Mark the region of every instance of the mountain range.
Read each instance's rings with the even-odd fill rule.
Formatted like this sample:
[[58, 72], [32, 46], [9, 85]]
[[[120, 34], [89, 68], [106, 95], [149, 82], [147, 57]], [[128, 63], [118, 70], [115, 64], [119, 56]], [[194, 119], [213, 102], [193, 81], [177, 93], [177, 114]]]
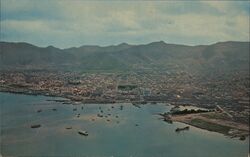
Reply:
[[220, 42], [210, 45], [186, 46], [188, 45], [169, 44], [162, 41], [139, 45], [130, 45], [126, 43], [120, 43], [122, 44], [103, 47], [99, 46], [87, 46], [75, 47], [64, 49], [60, 49], [52, 46], [44, 47], [40, 47], [27, 43], [22, 42], [18, 43], [10, 42], [0, 42], [0, 62], [1, 70], [22, 69], [41, 69], [72, 70], [79, 70], [83, 71], [92, 70], [102, 70], [100, 71], [113, 70], [125, 71], [128, 70], [183, 70], [193, 72], [211, 71], [240, 70], [249, 70], [249, 46], [250, 42], [238, 42], [234, 41]]

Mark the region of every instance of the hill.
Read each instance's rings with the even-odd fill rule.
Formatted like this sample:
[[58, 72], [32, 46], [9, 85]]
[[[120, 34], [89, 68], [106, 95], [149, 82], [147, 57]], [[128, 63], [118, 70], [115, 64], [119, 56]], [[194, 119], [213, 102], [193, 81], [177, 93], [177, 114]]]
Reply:
[[210, 45], [189, 46], [185, 45], [169, 44], [162, 41], [157, 42], [141, 45], [130, 45], [126, 43], [104, 47], [98, 46], [88, 46], [74, 47], [66, 49], [60, 49], [52, 46], [44, 47], [39, 47], [26, 43], [20, 43], [0, 42], [1, 51], [0, 52], [0, 65], [2, 70], [11, 69], [42, 69], [81, 70], [117, 70], [121, 71], [132, 70], [181, 70], [193, 72], [200, 72], [204, 71], [209, 72], [217, 71], [240, 70], [249, 70], [249, 42], [233, 42], [235, 41], [221, 42]]

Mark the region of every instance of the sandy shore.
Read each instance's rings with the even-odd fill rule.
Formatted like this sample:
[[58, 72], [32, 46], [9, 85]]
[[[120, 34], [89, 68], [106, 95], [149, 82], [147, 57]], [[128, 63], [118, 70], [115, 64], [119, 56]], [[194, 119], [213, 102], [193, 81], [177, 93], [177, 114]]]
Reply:
[[177, 115], [171, 116], [171, 118], [173, 121], [185, 123], [193, 126], [211, 131], [219, 132], [231, 137], [235, 137], [248, 136], [249, 134], [249, 126], [246, 124], [238, 123], [233, 121], [221, 113], [213, 112], [209, 112], [211, 113], [199, 113], [193, 114]]

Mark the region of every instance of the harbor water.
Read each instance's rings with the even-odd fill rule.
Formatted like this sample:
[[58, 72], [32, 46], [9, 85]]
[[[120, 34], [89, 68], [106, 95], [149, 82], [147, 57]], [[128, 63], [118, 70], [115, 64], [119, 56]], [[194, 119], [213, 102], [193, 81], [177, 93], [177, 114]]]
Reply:
[[[139, 108], [129, 103], [120, 104], [66, 104], [62, 102], [50, 101], [54, 100], [64, 99], [62, 98], [4, 93], [0, 93], [1, 139], [1, 148], [0, 152], [2, 156], [53, 156], [110, 157], [201, 157], [248, 157], [249, 137], [244, 142], [237, 139], [232, 139], [221, 134], [204, 130], [190, 126], [190, 130], [177, 133], [174, 131], [178, 127], [184, 127], [188, 125], [179, 123], [169, 124], [163, 121], [158, 114], [169, 111], [171, 107], [166, 104], [151, 104], [141, 105]], [[83, 136], [78, 133], [79, 130], [88, 131], [88, 136]], [[38, 125], [42, 125], [37, 128], [31, 128], [31, 125]]]

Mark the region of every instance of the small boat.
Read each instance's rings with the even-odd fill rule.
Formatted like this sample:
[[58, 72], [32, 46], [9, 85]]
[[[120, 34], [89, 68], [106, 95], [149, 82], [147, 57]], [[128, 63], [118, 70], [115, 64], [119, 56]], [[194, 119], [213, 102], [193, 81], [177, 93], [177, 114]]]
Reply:
[[38, 128], [42, 126], [39, 124], [35, 124], [37, 125], [31, 125], [31, 128]]
[[36, 111], [39, 113], [43, 111], [40, 109]]
[[182, 128], [177, 128], [175, 131], [177, 132], [187, 130], [189, 130], [189, 126]]
[[142, 104], [147, 104], [147, 101], [141, 101], [143, 102], [139, 102]]
[[83, 131], [79, 130], [78, 133], [81, 135], [88, 136], [88, 132], [87, 131]]
[[245, 136], [241, 136], [239, 139], [243, 141], [244, 140], [247, 138]]
[[138, 108], [142, 108], [141, 107], [140, 105], [136, 103], [132, 103], [132, 105]]
[[72, 104], [69, 102], [64, 102], [61, 104]]
[[66, 129], [72, 129], [72, 127], [66, 127]]
[[51, 110], [56, 111], [58, 110], [54, 108]]
[[98, 113], [97, 115], [98, 117], [102, 117], [104, 116]]

